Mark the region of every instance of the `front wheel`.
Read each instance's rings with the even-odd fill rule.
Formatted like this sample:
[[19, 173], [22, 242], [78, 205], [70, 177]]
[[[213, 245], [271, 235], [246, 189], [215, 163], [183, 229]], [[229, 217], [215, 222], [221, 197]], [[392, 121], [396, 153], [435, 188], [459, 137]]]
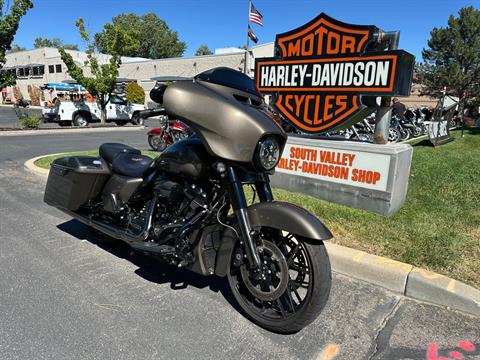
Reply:
[[260, 273], [250, 270], [241, 247], [237, 247], [233, 254], [227, 276], [232, 293], [239, 306], [246, 316], [261, 327], [274, 332], [287, 334], [297, 332], [315, 320], [325, 305], [329, 296], [331, 284], [331, 270], [328, 255], [322, 242], [311, 244], [301, 237], [269, 229], [270, 235], [264, 236], [258, 249], [263, 267]]
[[389, 130], [388, 139], [389, 142], [396, 143], [400, 140], [400, 131], [396, 128], [392, 128], [392, 126]]
[[418, 126], [416, 126], [415, 128], [414, 126], [413, 133], [413, 137], [418, 137], [422, 135], [423, 135], [424, 132], [422, 127]]
[[400, 131], [400, 141], [405, 141], [411, 138], [412, 137], [412, 133], [410, 129], [409, 128], [405, 128], [401, 130]]
[[164, 151], [167, 146], [167, 144], [162, 133], [158, 135], [149, 135], [148, 138], [148, 142], [152, 150], [161, 152]]

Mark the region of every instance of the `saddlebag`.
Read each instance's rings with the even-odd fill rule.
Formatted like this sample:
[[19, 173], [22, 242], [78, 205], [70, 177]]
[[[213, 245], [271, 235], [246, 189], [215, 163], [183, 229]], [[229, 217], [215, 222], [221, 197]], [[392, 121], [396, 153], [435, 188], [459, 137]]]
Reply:
[[82, 206], [87, 204], [98, 196], [110, 175], [110, 170], [108, 165], [103, 159], [93, 156], [70, 156], [57, 159], [52, 162], [44, 195], [44, 201], [48, 204], [55, 207], [76, 211]]

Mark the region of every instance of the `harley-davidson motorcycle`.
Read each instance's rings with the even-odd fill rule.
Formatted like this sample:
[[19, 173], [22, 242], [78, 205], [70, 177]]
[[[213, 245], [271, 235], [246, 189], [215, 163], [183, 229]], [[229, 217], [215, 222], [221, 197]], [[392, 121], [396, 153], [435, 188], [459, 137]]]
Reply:
[[[332, 234], [320, 220], [302, 208], [289, 203], [274, 200], [268, 180], [279, 160], [286, 141], [286, 135], [268, 112], [252, 80], [244, 74], [228, 68], [216, 68], [197, 75], [193, 80], [176, 82], [162, 90], [165, 113], [188, 124], [196, 135], [175, 143], [154, 159], [142, 156], [139, 150], [123, 144], [107, 143], [100, 146], [99, 157], [75, 156], [59, 158], [52, 163], [44, 198], [46, 203], [58, 208], [111, 240], [122, 240], [136, 250], [157, 256], [168, 263], [206, 276], [215, 275], [225, 278], [243, 314], [260, 326], [278, 333], [298, 332], [318, 316], [328, 299], [331, 285], [331, 272], [329, 260], [323, 241], [331, 238]], [[258, 200], [247, 203], [245, 186], [251, 186]]]
[[177, 120], [171, 120], [165, 115], [161, 127], [149, 130], [147, 134], [148, 138], [148, 142], [152, 150], [161, 152], [165, 150], [169, 146], [176, 142], [189, 137], [192, 133], [190, 129], [186, 125], [181, 122]]

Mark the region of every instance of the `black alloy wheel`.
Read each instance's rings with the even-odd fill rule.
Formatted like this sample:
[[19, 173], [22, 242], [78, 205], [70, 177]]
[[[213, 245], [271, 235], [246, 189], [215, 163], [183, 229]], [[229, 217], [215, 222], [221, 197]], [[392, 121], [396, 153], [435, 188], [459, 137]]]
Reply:
[[230, 270], [227, 276], [229, 284], [235, 299], [246, 316], [260, 326], [274, 332], [287, 334], [297, 332], [315, 320], [327, 302], [331, 285], [331, 270], [328, 255], [322, 242], [310, 243], [301, 237], [270, 229], [260, 234], [262, 245], [258, 246], [263, 268], [261, 272], [251, 271], [240, 246], [234, 251], [230, 265]]

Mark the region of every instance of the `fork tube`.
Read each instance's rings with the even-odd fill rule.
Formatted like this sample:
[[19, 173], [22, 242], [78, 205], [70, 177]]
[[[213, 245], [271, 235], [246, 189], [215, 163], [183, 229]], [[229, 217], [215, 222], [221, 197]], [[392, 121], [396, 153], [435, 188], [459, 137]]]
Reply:
[[264, 181], [256, 182], [255, 185], [259, 198], [261, 202], [273, 201], [273, 196], [268, 177], [268, 175], [265, 175], [265, 179]]
[[229, 182], [229, 188], [231, 203], [239, 224], [242, 239], [245, 244], [245, 250], [250, 266], [254, 269], [261, 269], [261, 262], [255, 242], [252, 236], [253, 230], [250, 224], [247, 211], [247, 205], [242, 185], [242, 183], [233, 167], [227, 167], [227, 175]]

